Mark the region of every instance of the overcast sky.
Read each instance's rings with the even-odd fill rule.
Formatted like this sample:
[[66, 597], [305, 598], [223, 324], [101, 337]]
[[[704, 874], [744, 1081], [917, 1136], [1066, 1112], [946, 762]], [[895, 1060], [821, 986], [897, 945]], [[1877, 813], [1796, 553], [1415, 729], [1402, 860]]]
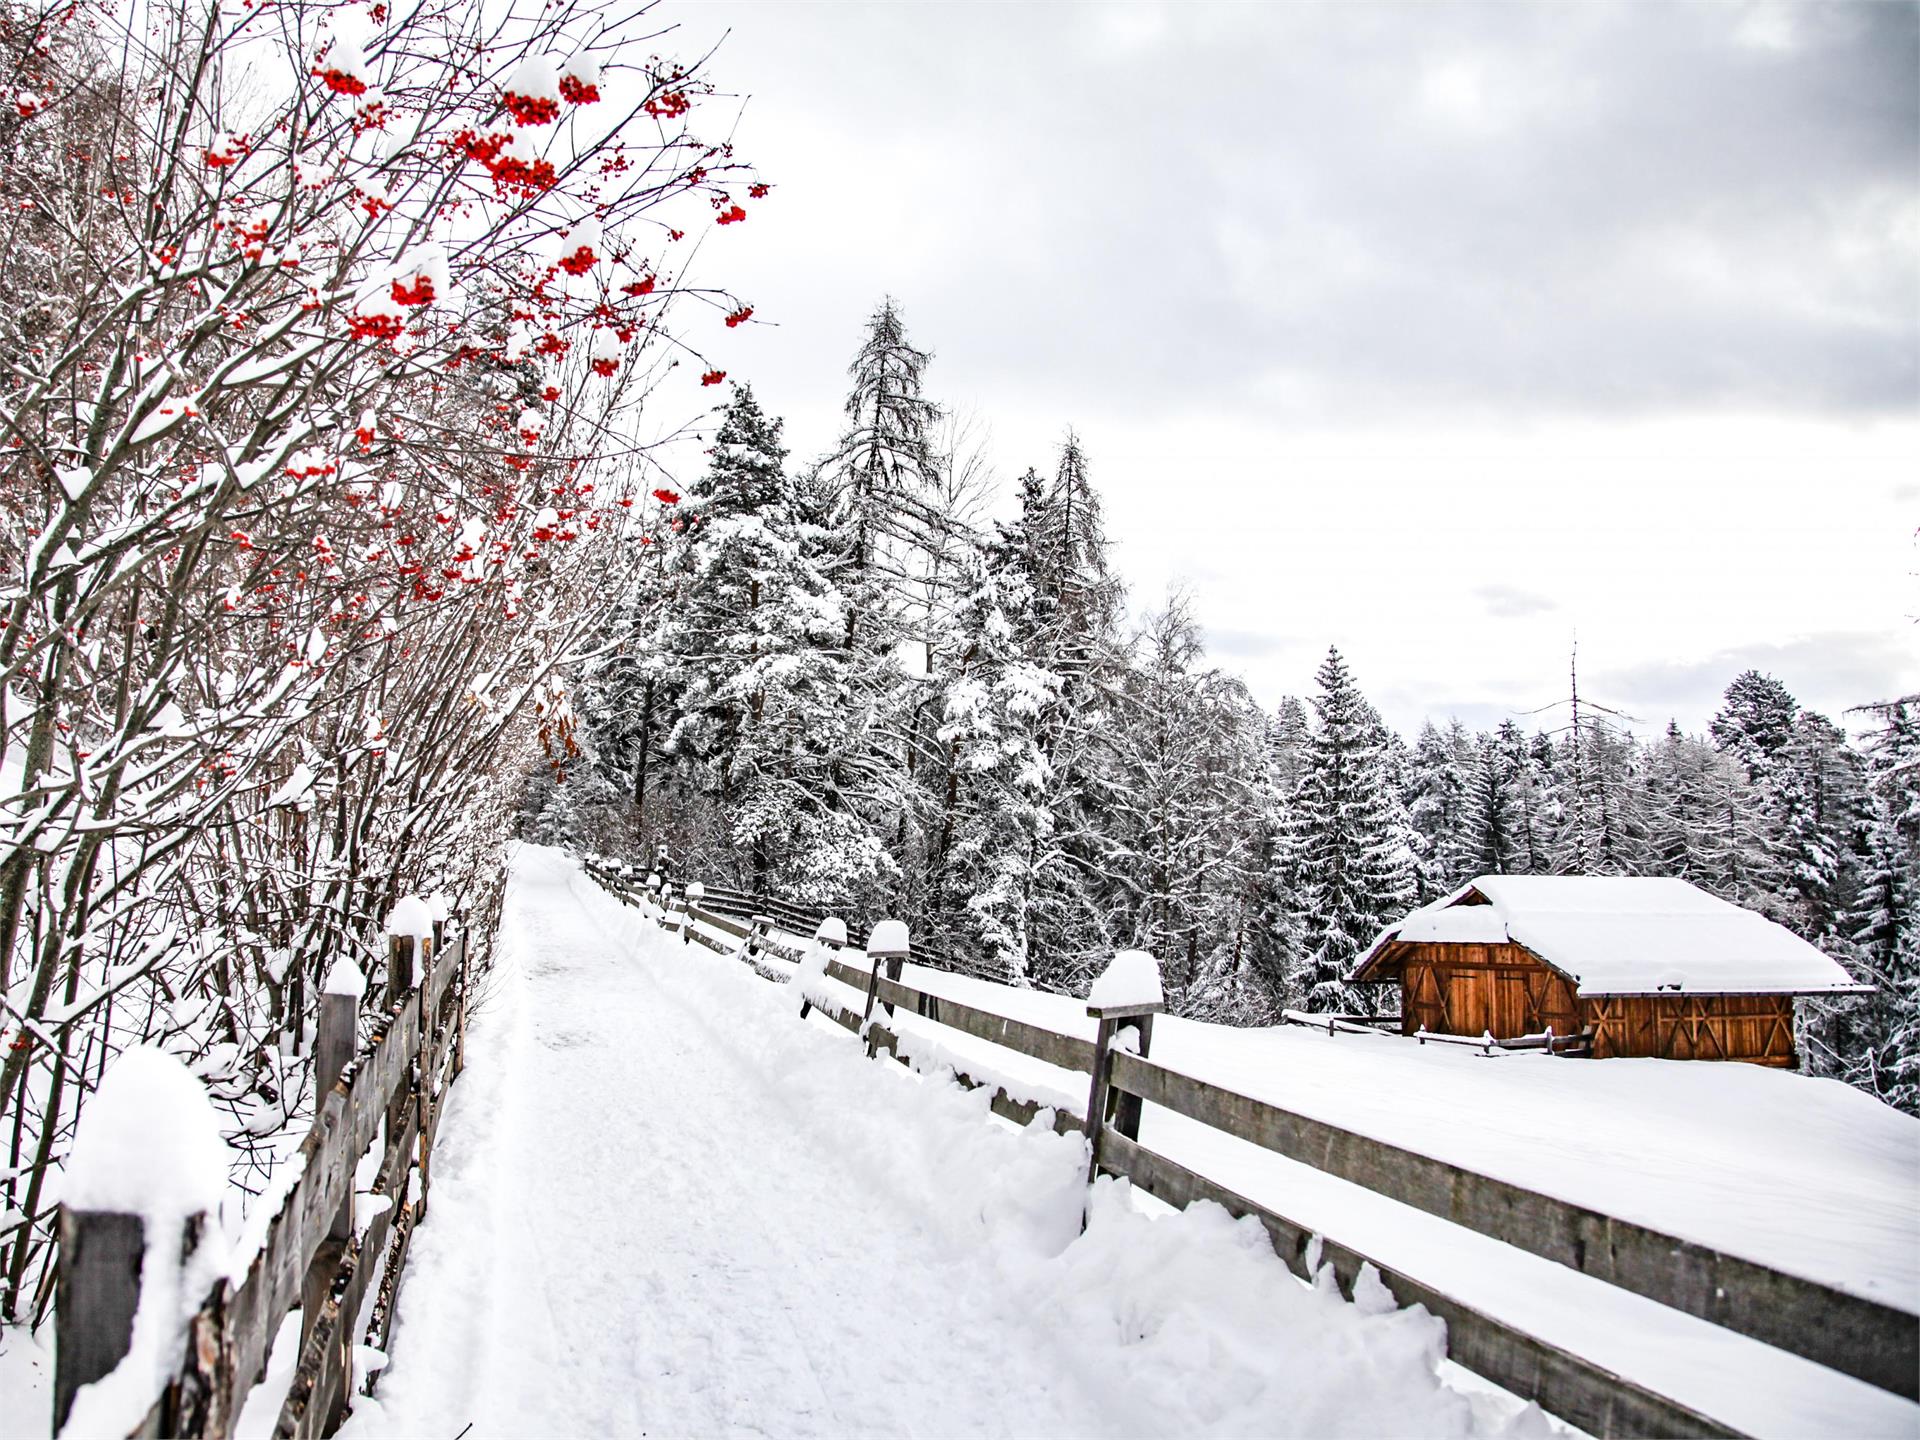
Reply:
[[662, 8], [680, 53], [726, 36], [712, 73], [746, 98], [737, 141], [778, 188], [702, 251], [699, 277], [732, 285], [766, 322], [700, 337], [709, 354], [785, 419], [797, 461], [830, 447], [862, 322], [885, 292], [899, 300], [936, 399], [983, 426], [1000, 476], [1051, 465], [1069, 425], [1087, 448], [1136, 613], [1184, 584], [1209, 634], [1212, 655], [1267, 703], [1305, 691], [1328, 643], [1338, 644], [1387, 718], [1409, 732], [1428, 714], [1485, 724], [1565, 695], [1568, 651], [1578, 635], [1583, 689], [1654, 724], [1704, 725], [1732, 674], [1756, 665], [1826, 712], [1920, 686], [1920, 12], [1908, 4], [1458, 5], [819, 5], [782, 1]]

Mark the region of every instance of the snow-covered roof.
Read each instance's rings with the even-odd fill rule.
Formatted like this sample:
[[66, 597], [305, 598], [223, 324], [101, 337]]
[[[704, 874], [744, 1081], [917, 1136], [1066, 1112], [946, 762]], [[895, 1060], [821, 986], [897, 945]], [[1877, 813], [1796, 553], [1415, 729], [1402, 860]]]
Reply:
[[1382, 978], [1367, 973], [1392, 943], [1519, 944], [1576, 983], [1578, 995], [1655, 994], [1813, 994], [1861, 990], [1840, 965], [1781, 925], [1673, 877], [1481, 876], [1448, 897], [1418, 910], [1382, 932], [1356, 966], [1355, 979]]
[[1397, 938], [1407, 941], [1476, 944], [1504, 944], [1509, 938], [1504, 918], [1492, 905], [1439, 905], [1416, 910], [1399, 925]]

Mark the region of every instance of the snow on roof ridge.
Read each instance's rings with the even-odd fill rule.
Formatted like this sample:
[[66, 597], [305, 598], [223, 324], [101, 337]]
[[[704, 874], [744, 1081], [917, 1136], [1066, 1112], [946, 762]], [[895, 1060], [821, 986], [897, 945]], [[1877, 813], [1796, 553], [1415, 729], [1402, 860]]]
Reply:
[[1484, 875], [1476, 878], [1443, 903], [1454, 906], [1470, 891], [1476, 891], [1511, 917], [1528, 913], [1598, 914], [1724, 914], [1728, 912], [1751, 913], [1678, 877], [1534, 875]]

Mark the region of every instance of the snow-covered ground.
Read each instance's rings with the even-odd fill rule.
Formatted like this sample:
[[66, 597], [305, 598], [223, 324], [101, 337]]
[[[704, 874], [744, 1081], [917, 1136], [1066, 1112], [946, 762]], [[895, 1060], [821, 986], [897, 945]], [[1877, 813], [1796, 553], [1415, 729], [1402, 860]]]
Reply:
[[994, 1122], [981, 1095], [868, 1060], [846, 1034], [799, 1021], [794, 993], [702, 948], [683, 946], [605, 897], [553, 851], [523, 852], [505, 919], [506, 965], [496, 997], [469, 1036], [470, 1063], [443, 1122], [429, 1217], [417, 1234], [379, 1401], [358, 1403], [351, 1435], [730, 1434], [1546, 1434], [1539, 1412], [1449, 1389], [1436, 1375], [1442, 1328], [1426, 1314], [1343, 1300], [1299, 1285], [1271, 1254], [1263, 1232], [1212, 1207], [1152, 1219], [1104, 1181], [1083, 1236], [1084, 1153], [1078, 1139]]
[[[1584, 1061], [1533, 1053], [1482, 1054], [1470, 1048], [1288, 1027], [1250, 1031], [1161, 1017], [1156, 1022], [1152, 1055], [1164, 1063], [1298, 1111], [1909, 1309], [1920, 1309], [1920, 1124], [1843, 1085], [1753, 1066], [1642, 1060]], [[1150, 1105], [1143, 1116], [1141, 1142], [1496, 1316], [1756, 1435], [1920, 1435], [1920, 1406], [1551, 1264]], [[1035, 1098], [1085, 1096], [1086, 1078], [900, 1011], [890, 1024]], [[1084, 1002], [908, 966], [907, 984], [1091, 1039]], [[859, 1003], [853, 990], [825, 980], [844, 1001]]]
[[[1548, 1434], [1546, 1419], [1438, 1364], [1444, 1332], [1430, 1317], [1308, 1290], [1283, 1270], [1259, 1229], [1204, 1206], [1182, 1216], [1103, 1181], [1083, 1235], [1084, 1150], [1040, 1125], [1021, 1132], [988, 1115], [983, 1095], [875, 1061], [830, 1021], [797, 1019], [797, 993], [699, 946], [684, 946], [601, 892], [556, 851], [523, 850], [504, 922], [502, 960], [441, 1131], [430, 1216], [417, 1235], [380, 1398], [358, 1401], [352, 1436], [574, 1434]], [[1155, 1058], [1276, 1102], [1905, 1306], [1920, 1292], [1920, 1126], [1841, 1086], [1749, 1067], [1480, 1054], [1384, 1037], [1225, 1029], [1160, 1018]], [[1142, 1141], [1471, 1303], [1757, 1435], [1920, 1436], [1920, 1407], [1646, 1302], [1149, 1106]], [[897, 1026], [1028, 1092], [1081, 1108], [1087, 1080], [902, 1013]], [[43, 1435], [49, 1350], [12, 1331], [0, 1346], [0, 1434]], [[1088, 1036], [1083, 1003], [909, 968], [912, 984]]]
[[[1320, 1119], [1900, 1307], [1920, 1312], [1920, 1123], [1846, 1085], [1753, 1065], [1632, 1059], [1593, 1062], [1532, 1052], [1479, 1053], [1475, 1048], [1290, 1026], [1247, 1030], [1160, 1017], [1154, 1026], [1153, 1057], [1167, 1065]], [[906, 984], [1091, 1040], [1095, 1029], [1082, 1001], [908, 966]], [[1085, 1096], [1086, 1079], [904, 1014], [900, 1025], [1045, 1087]], [[1142, 1141], [1166, 1149], [1182, 1121], [1149, 1106]]]

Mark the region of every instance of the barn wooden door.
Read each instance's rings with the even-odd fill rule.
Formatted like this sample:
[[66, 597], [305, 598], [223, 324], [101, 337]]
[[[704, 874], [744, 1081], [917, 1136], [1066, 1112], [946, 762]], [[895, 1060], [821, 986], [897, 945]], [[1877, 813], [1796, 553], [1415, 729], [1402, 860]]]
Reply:
[[1432, 1032], [1443, 1032], [1447, 1030], [1444, 987], [1438, 971], [1432, 965], [1407, 965], [1403, 973], [1403, 1033], [1412, 1034], [1422, 1029]]
[[1488, 1028], [1497, 1039], [1515, 1038], [1535, 1031], [1534, 1018], [1537, 1014], [1537, 1004], [1532, 985], [1534, 977], [1525, 971], [1503, 969], [1495, 973], [1494, 1012]]
[[1451, 1033], [1478, 1036], [1490, 1029], [1498, 1037], [1499, 1013], [1502, 1007], [1500, 982], [1505, 978], [1501, 971], [1479, 967], [1458, 967], [1443, 972], [1446, 1030]]

